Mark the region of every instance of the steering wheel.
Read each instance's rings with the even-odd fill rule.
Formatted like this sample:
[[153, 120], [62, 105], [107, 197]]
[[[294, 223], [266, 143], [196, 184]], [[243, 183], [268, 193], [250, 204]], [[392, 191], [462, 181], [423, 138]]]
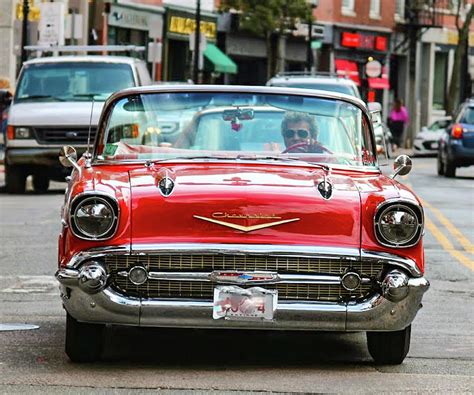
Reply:
[[316, 141], [311, 142], [307, 141], [303, 141], [298, 143], [297, 143], [290, 146], [281, 152], [284, 153], [306, 153], [310, 152], [309, 149], [311, 149], [311, 151], [315, 150], [315, 152], [320, 151], [323, 153], [325, 152], [330, 154], [334, 153], [328, 149], [318, 142]]

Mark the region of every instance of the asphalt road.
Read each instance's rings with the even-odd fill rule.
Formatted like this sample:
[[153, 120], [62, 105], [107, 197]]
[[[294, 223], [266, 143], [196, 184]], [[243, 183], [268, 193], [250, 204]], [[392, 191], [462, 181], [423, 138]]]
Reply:
[[[92, 364], [71, 364], [64, 353], [65, 316], [52, 275], [56, 266], [56, 241], [59, 230], [59, 210], [62, 203], [64, 184], [53, 183], [53, 190], [45, 195], [36, 195], [31, 192], [23, 196], [13, 196], [0, 193], [0, 329], [7, 324], [35, 324], [39, 329], [18, 331], [0, 331], [0, 393], [129, 393], [132, 389], [141, 394], [161, 389], [164, 393], [185, 392], [201, 393], [270, 392], [347, 392], [362, 393], [403, 392], [474, 393], [474, 310], [473, 306], [474, 264], [474, 168], [458, 169], [456, 180], [436, 176], [434, 159], [415, 159], [412, 174], [399, 179], [413, 188], [425, 203], [427, 222], [425, 239], [426, 275], [432, 285], [424, 300], [424, 306], [413, 324], [411, 349], [405, 362], [399, 366], [377, 366], [371, 361], [363, 334], [245, 332], [186, 330], [162, 330], [109, 327], [103, 361]], [[0, 186], [3, 181], [3, 168], [0, 166]]]

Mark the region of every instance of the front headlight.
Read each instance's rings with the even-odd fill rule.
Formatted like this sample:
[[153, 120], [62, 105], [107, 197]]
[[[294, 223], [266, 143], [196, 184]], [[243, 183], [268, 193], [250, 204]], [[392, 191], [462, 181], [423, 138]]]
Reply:
[[17, 139], [31, 139], [33, 136], [32, 131], [30, 128], [26, 127], [14, 127], [14, 138]]
[[380, 206], [375, 217], [375, 234], [377, 239], [382, 245], [401, 248], [413, 246], [419, 241], [423, 230], [423, 215], [421, 209], [417, 206], [406, 203], [398, 203]]
[[115, 232], [118, 218], [118, 206], [110, 198], [99, 196], [86, 197], [74, 202], [71, 207], [71, 224], [73, 232], [77, 237], [97, 240], [99, 239], [103, 240], [112, 237]]

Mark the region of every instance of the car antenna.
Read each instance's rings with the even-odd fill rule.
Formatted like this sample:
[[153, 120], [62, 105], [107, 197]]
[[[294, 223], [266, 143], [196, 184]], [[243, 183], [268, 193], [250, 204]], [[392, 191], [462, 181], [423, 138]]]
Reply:
[[85, 155], [86, 160], [85, 167], [90, 167], [91, 165], [91, 160], [90, 147], [91, 127], [93, 114], [94, 104], [94, 98], [93, 96], [92, 101], [89, 126], [88, 134], [87, 147]]

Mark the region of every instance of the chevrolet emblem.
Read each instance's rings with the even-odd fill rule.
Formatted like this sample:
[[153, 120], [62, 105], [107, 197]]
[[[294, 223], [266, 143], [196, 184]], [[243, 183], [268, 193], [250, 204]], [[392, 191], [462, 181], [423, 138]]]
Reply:
[[199, 219], [220, 225], [224, 226], [244, 232], [249, 232], [261, 229], [279, 225], [296, 221], [297, 221], [301, 218], [296, 218], [285, 220], [277, 221], [249, 226], [245, 226], [227, 222], [205, 217], [194, 215], [195, 218]]

